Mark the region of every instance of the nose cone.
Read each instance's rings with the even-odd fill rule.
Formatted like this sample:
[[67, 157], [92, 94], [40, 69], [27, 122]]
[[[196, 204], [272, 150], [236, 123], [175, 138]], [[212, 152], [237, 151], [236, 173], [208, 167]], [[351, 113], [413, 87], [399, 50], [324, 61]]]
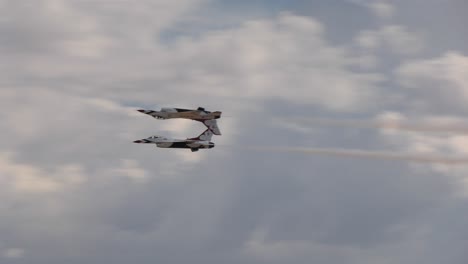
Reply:
[[142, 109], [140, 109], [136, 111], [139, 111], [137, 112], [143, 113], [146, 111]]
[[216, 145], [214, 143], [210, 142], [209, 144], [209, 148], [212, 148]]
[[133, 143], [143, 143], [143, 141], [141, 140], [137, 140], [133, 141]]

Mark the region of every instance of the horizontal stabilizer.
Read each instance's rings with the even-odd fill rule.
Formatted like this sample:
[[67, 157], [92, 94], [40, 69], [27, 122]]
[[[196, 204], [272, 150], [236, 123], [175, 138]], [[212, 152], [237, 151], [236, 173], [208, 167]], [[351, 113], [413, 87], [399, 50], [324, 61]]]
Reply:
[[151, 110], [147, 110], [141, 109], [136, 111], [138, 111], [138, 112], [149, 115], [157, 119], [167, 119], [167, 116], [162, 115], [164, 114], [167, 115], [166, 113], [162, 113], [157, 111]]

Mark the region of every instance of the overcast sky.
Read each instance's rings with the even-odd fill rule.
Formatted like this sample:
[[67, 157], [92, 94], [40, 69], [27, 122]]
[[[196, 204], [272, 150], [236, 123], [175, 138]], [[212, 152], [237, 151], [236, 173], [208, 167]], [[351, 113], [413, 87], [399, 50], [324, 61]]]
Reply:
[[[172, 0], [0, 0], [0, 220], [0, 264], [122, 264], [133, 263], [252, 264], [269, 263], [376, 264], [466, 264], [468, 260], [468, 164], [418, 163], [425, 156], [468, 157], [468, 25], [466, 0]], [[167, 107], [195, 108], [199, 106], [224, 112], [219, 124], [223, 136], [214, 136], [215, 148], [194, 153], [131, 143], [155, 134], [181, 138], [197, 136], [205, 127], [189, 120], [155, 120], [134, 110]], [[330, 154], [295, 150], [299, 148], [334, 149]], [[407, 124], [399, 129], [387, 129], [397, 122]], [[367, 155], [354, 155], [358, 149]]]

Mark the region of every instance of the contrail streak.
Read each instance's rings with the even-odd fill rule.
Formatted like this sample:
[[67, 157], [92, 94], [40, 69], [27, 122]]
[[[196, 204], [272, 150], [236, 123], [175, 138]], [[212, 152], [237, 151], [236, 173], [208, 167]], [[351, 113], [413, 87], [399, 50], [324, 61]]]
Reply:
[[449, 133], [468, 134], [468, 123], [464, 122], [464, 123], [452, 121], [439, 121], [412, 123], [407, 121], [393, 120], [354, 120], [350, 119], [346, 120], [329, 119], [317, 118], [282, 118], [279, 122], [298, 123], [306, 123], [314, 125], [337, 126], [345, 127], [368, 128], [375, 128], [393, 130], [397, 130], [417, 132], [426, 132]]
[[443, 164], [450, 165], [468, 165], [468, 157], [452, 156], [439, 156], [422, 154], [418, 154], [395, 152], [386, 152], [351, 149], [316, 148], [283, 147], [265, 147], [255, 146], [248, 149], [259, 151], [291, 152], [294, 152], [315, 155], [323, 155], [336, 156], [360, 158], [364, 158], [388, 160], [397, 160], [410, 162], [423, 163]]

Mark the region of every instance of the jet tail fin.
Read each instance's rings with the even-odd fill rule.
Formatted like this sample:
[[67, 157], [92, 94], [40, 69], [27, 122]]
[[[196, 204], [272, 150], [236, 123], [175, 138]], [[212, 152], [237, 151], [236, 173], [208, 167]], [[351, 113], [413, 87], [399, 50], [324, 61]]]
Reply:
[[215, 135], [221, 135], [221, 133], [217, 124], [217, 121], [215, 119], [211, 119], [209, 120], [204, 120], [203, 123], [208, 129], [209, 130]]
[[198, 140], [207, 141], [211, 141], [211, 140], [213, 133], [210, 129], [205, 130], [202, 134], [201, 133], [198, 137], [192, 138], [189, 139], [191, 140]]

